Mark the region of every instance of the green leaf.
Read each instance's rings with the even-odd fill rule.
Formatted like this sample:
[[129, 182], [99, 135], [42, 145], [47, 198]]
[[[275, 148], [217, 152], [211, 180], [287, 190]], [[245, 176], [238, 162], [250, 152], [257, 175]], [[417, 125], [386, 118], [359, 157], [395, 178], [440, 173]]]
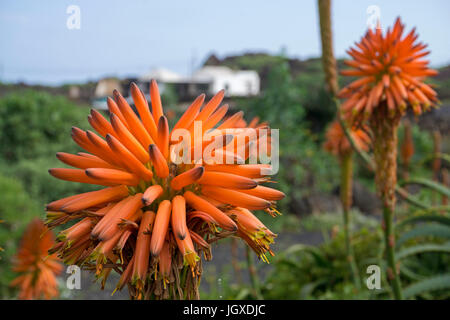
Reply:
[[405, 264], [401, 264], [400, 268], [400, 272], [405, 276], [410, 279], [415, 281], [419, 281], [423, 279], [424, 277], [416, 273], [409, 268], [405, 266], [403, 265]]
[[429, 207], [425, 209], [421, 210], [417, 210], [414, 214], [415, 215], [423, 214], [440, 213], [446, 213], [450, 212], [450, 206], [436, 206], [432, 207]]
[[236, 297], [236, 300], [242, 300], [247, 298], [247, 300], [250, 295], [250, 290], [247, 288], [242, 288], [244, 289], [240, 290]]
[[308, 283], [303, 286], [300, 293], [300, 298], [301, 300], [305, 300], [309, 298], [312, 294], [313, 292], [318, 286], [327, 282], [327, 280], [319, 280], [317, 281]]
[[421, 215], [413, 216], [409, 218], [403, 220], [399, 223], [397, 224], [397, 228], [400, 228], [406, 225], [414, 223], [423, 222], [435, 222], [450, 226], [450, 217], [438, 214], [423, 214], [425, 215]]
[[420, 200], [410, 194], [403, 188], [396, 184], [395, 189], [398, 195], [404, 199], [404, 200], [410, 204], [422, 209], [426, 209], [428, 208], [427, 205], [423, 204]]
[[422, 162], [422, 163], [426, 163], [437, 158], [437, 159], [441, 159], [447, 161], [449, 164], [450, 162], [450, 155], [448, 154], [442, 153], [438, 153], [436, 154], [431, 154], [425, 158]]
[[435, 223], [430, 224], [425, 224], [417, 226], [401, 235], [396, 244], [398, 248], [407, 241], [416, 237], [429, 236], [448, 238], [450, 238], [450, 227], [448, 226]]
[[448, 197], [450, 197], [450, 188], [442, 184], [429, 179], [419, 178], [411, 178], [407, 180], [402, 182], [401, 181], [401, 185], [413, 184], [417, 184], [434, 190]]
[[410, 247], [400, 250], [397, 254], [397, 259], [400, 260], [412, 255], [428, 252], [446, 252], [450, 253], [450, 243], [446, 243], [444, 244], [426, 244], [418, 245]]
[[301, 244], [295, 244], [288, 248], [284, 253], [284, 255], [289, 257], [291, 255], [300, 252], [306, 252], [311, 254], [319, 265], [323, 267], [325, 267], [330, 266], [330, 262], [324, 257], [322, 253], [319, 249], [314, 247]]
[[450, 274], [444, 274], [442, 275], [434, 276], [421, 281], [415, 283], [403, 289], [404, 298], [411, 298], [420, 294], [431, 291], [446, 289], [450, 288]]

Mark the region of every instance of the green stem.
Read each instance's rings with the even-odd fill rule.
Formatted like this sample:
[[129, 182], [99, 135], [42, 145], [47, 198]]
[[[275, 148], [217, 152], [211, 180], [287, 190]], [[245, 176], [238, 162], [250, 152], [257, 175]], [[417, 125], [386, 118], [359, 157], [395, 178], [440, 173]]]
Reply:
[[389, 281], [390, 280], [394, 295], [395, 299], [399, 300], [403, 299], [401, 284], [395, 257], [395, 241], [394, 224], [393, 219], [394, 213], [389, 206], [384, 206], [383, 210], [384, 222], [384, 231], [386, 251], [388, 266], [387, 273]]
[[343, 207], [343, 225], [345, 241], [347, 259], [355, 286], [358, 290], [361, 289], [361, 285], [359, 273], [351, 242], [351, 216], [350, 212], [352, 197], [352, 188], [353, 168], [352, 153], [350, 152], [341, 156], [341, 200]]
[[258, 300], [263, 300], [263, 298], [260, 292], [259, 287], [257, 276], [257, 273], [254, 265], [250, 248], [246, 245], [246, 251], [247, 265], [249, 273], [250, 280], [254, 295]]

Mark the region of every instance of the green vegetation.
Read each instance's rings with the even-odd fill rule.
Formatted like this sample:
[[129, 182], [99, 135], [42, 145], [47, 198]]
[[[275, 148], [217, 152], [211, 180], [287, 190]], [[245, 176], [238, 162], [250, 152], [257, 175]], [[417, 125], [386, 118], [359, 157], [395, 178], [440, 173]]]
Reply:
[[11, 259], [16, 250], [25, 227], [33, 217], [45, 218], [44, 205], [49, 201], [81, 192], [92, 190], [94, 186], [88, 186], [83, 184], [69, 183], [55, 179], [48, 174], [48, 169], [57, 166], [64, 166], [55, 158], [55, 153], [62, 150], [75, 153], [82, 150], [70, 139], [70, 131], [71, 125], [87, 128], [87, 109], [71, 103], [65, 98], [61, 96], [54, 96], [47, 93], [29, 90], [11, 93], [0, 99], [0, 221], [0, 245], [4, 250], [0, 255], [0, 296], [5, 297], [12, 295], [8, 285], [15, 275], [11, 270]]

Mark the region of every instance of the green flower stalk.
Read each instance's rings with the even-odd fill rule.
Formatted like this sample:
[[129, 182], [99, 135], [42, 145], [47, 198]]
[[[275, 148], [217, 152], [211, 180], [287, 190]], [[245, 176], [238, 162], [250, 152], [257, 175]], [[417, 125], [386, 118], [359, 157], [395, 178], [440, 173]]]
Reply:
[[[353, 150], [351, 145], [346, 136], [341, 124], [336, 120], [329, 127], [326, 134], [327, 139], [323, 147], [338, 158], [340, 162], [341, 172], [341, 178], [340, 193], [343, 212], [343, 225], [346, 249], [347, 258], [353, 279], [356, 288], [360, 289], [361, 285], [358, 267], [356, 263], [353, 251], [353, 247], [351, 241], [351, 216], [350, 211], [352, 203], [353, 175]], [[359, 129], [360, 130], [350, 130], [350, 134], [358, 149], [366, 151], [368, 148], [370, 138], [363, 130]]]

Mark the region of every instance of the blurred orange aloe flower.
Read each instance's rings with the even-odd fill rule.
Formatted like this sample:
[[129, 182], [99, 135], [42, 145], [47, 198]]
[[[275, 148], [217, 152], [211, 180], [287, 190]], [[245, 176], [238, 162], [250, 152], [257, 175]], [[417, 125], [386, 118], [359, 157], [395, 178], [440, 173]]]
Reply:
[[50, 299], [58, 296], [58, 290], [56, 277], [62, 270], [62, 266], [55, 254], [49, 254], [48, 251], [54, 244], [54, 239], [53, 234], [44, 224], [41, 220], [36, 218], [28, 226], [22, 238], [20, 247], [14, 259], [13, 270], [21, 275], [13, 280], [10, 285], [19, 289], [19, 299], [42, 299], [40, 298]]
[[[340, 157], [352, 152], [353, 149], [341, 125], [337, 119], [331, 123], [326, 132], [326, 140], [324, 144], [324, 148], [329, 152], [334, 155]], [[367, 128], [356, 128], [354, 127], [350, 129], [350, 133], [355, 143], [357, 148], [363, 151], [368, 151], [370, 142], [370, 137], [367, 133]]]
[[[210, 243], [224, 237], [235, 235], [242, 238], [264, 261], [266, 252], [271, 253], [269, 246], [275, 236], [248, 210], [264, 210], [273, 216], [278, 214], [274, 204], [285, 196], [282, 192], [259, 184], [270, 179], [262, 173], [271, 165], [246, 162], [251, 153], [249, 145], [260, 145], [271, 135], [261, 133], [260, 129], [267, 129], [267, 125], [258, 125], [258, 120], [252, 121], [251, 126], [257, 127], [256, 134], [243, 141], [237, 138], [251, 128], [243, 120], [243, 113], [239, 112], [227, 118], [228, 105], [220, 106], [224, 96], [224, 91], [219, 92], [202, 107], [206, 95], [201, 95], [190, 105], [171, 131], [161, 103], [157, 82], [150, 83], [151, 112], [143, 92], [133, 83], [130, 91], [138, 113], [135, 113], [120, 92], [114, 91], [114, 99], [108, 98], [110, 122], [94, 109], [87, 119], [98, 134], [72, 127], [72, 139], [89, 153], [76, 154], [57, 153], [59, 160], [75, 168], [55, 168], [48, 171], [58, 179], [105, 186], [106, 188], [57, 200], [47, 205], [48, 225], [52, 227], [71, 221], [77, 221], [74, 225], [58, 234], [58, 243], [53, 250], [67, 263], [80, 265], [95, 271], [103, 285], [112, 269], [121, 274], [117, 290], [127, 285], [132, 299], [163, 299], [198, 299], [198, 284], [201, 274], [201, 261], [199, 253], [203, 252], [205, 259], [211, 259]], [[194, 147], [186, 149], [189, 156], [195, 154], [195, 133], [200, 122], [202, 133], [214, 128], [219, 132], [218, 140], [199, 142], [202, 149], [212, 148], [215, 160], [200, 163], [198, 158], [181, 163], [173, 160], [173, 148], [178, 141], [177, 129], [194, 134], [189, 141]], [[242, 161], [224, 164], [218, 161], [222, 157]], [[215, 144], [219, 139], [223, 144]]]
[[350, 48], [347, 52], [353, 59], [344, 61], [351, 69], [341, 71], [342, 75], [359, 77], [358, 79], [350, 83], [339, 92], [339, 97], [348, 99], [341, 105], [341, 110], [347, 119], [361, 123], [363, 120], [367, 120], [375, 108], [380, 108], [386, 103], [387, 109], [387, 117], [392, 118], [398, 118], [404, 114], [408, 106], [411, 106], [417, 116], [437, 103], [437, 94], [430, 86], [422, 81], [427, 77], [437, 74], [435, 70], [428, 68], [429, 61], [421, 59], [430, 53], [425, 50], [427, 45], [417, 41], [418, 35], [414, 28], [408, 34], [402, 35], [405, 27], [398, 17], [393, 28], [388, 28], [387, 32], [383, 35], [381, 28], [377, 27], [374, 31], [369, 29], [361, 41], [355, 44], [355, 48]]

